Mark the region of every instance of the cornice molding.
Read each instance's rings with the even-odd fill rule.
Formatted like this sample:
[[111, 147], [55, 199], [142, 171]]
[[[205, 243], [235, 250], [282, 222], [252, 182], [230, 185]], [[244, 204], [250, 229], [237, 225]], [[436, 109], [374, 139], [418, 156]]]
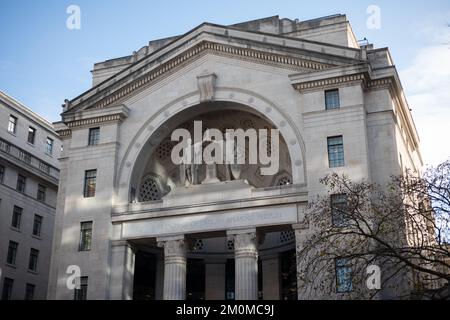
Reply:
[[358, 73], [360, 74], [347, 75], [325, 79], [310, 81], [294, 84], [294, 88], [302, 93], [309, 91], [313, 91], [325, 88], [331, 86], [341, 85], [345, 84], [354, 83], [361, 83], [366, 84], [366, 76], [362, 73]]
[[[238, 47], [206, 41], [204, 41], [189, 49], [127, 84], [122, 84], [119, 88], [99, 91], [99, 94], [77, 104], [67, 111], [69, 114], [74, 108], [78, 109], [97, 109], [104, 108], [117, 103], [127, 97], [131, 94], [154, 83], [171, 74], [191, 62], [208, 53], [218, 55], [236, 58], [258, 63], [297, 70], [312, 70], [317, 71], [333, 67], [333, 65], [285, 55], [265, 52], [253, 49]], [[129, 74], [130, 76], [142, 73], [142, 69]], [[111, 92], [108, 90], [115, 90]], [[103, 96], [100, 94], [104, 92]]]

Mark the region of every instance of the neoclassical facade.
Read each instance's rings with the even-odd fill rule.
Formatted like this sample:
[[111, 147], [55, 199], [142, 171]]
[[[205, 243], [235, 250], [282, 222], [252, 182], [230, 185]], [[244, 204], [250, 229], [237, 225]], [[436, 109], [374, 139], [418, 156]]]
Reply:
[[[308, 227], [303, 221], [305, 208], [310, 200], [325, 190], [318, 180], [331, 172], [345, 173], [353, 179], [364, 179], [381, 183], [408, 168], [420, 172], [422, 163], [417, 132], [392, 59], [387, 48], [376, 49], [367, 44], [360, 47], [344, 14], [306, 21], [281, 19], [277, 16], [226, 26], [204, 23], [183, 35], [150, 42], [133, 55], [94, 64], [92, 88], [64, 104], [61, 122], [55, 125], [64, 145], [61, 161], [60, 183], [48, 299], [302, 299], [302, 288], [297, 286], [296, 249], [301, 245]], [[192, 133], [195, 121], [202, 121], [203, 128], [232, 129], [279, 129], [279, 167], [276, 175], [262, 176], [259, 164], [242, 164], [231, 173], [226, 165], [216, 164], [212, 178], [206, 165], [196, 165], [196, 182], [186, 184], [179, 165], [172, 163], [171, 153], [176, 143], [170, 139], [172, 132], [180, 127]], [[73, 265], [80, 269], [81, 286], [74, 290], [67, 285]], [[271, 139], [262, 142], [270, 149]]]

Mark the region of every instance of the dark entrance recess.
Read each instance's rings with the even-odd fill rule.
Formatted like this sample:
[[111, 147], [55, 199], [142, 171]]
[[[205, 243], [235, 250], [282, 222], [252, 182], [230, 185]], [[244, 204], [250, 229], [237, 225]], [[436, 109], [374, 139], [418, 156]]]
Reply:
[[156, 274], [156, 255], [142, 251], [138, 251], [135, 256], [135, 270], [134, 274], [133, 297], [134, 300], [155, 300]]
[[296, 258], [296, 254], [295, 249], [280, 253], [280, 260], [281, 282], [281, 300], [297, 300], [298, 296], [297, 289], [297, 275]]
[[186, 285], [186, 300], [205, 300], [205, 264], [203, 259], [188, 259], [187, 262]]

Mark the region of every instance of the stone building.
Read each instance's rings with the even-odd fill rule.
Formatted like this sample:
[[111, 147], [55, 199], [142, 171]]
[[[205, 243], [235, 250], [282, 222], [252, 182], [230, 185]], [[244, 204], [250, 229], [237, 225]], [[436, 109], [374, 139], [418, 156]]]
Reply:
[[45, 299], [47, 294], [49, 271], [59, 174], [59, 165], [60, 141], [51, 123], [39, 116], [11, 97], [0, 91], [0, 271], [1, 299]]
[[[61, 160], [61, 186], [58, 197], [56, 224], [48, 299], [294, 299], [301, 296], [302, 288], [296, 286], [296, 244], [301, 244], [306, 227], [303, 223], [304, 210], [309, 200], [325, 190], [318, 180], [331, 172], [346, 173], [351, 178], [383, 183], [393, 174], [400, 174], [406, 167], [420, 172], [422, 165], [418, 135], [394, 64], [387, 48], [376, 49], [371, 45], [360, 46], [345, 15], [335, 15], [307, 21], [281, 19], [277, 16], [228, 26], [204, 23], [183, 35], [154, 41], [128, 56], [94, 64], [92, 88], [64, 104], [61, 122], [56, 125], [64, 145]], [[203, 128], [232, 129], [279, 129], [279, 171], [269, 176], [261, 174], [262, 165], [247, 164], [239, 166], [230, 179], [227, 165], [216, 164], [214, 168], [197, 165], [197, 179], [188, 184], [179, 166], [173, 163], [171, 133], [178, 128], [194, 131], [194, 121], [202, 121]], [[74, 267], [80, 270], [80, 286], [74, 291], [66, 283]]]

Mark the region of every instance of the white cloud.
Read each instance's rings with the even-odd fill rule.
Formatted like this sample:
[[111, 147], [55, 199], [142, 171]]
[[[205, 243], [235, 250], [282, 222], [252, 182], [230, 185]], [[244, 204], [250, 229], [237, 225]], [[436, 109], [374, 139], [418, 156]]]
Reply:
[[[401, 77], [405, 91], [407, 95], [409, 104], [413, 111], [413, 115], [419, 134], [421, 141], [421, 148], [423, 157], [426, 164], [435, 165], [449, 158], [450, 158], [450, 28], [442, 28], [436, 34], [436, 44], [421, 49], [413, 60], [412, 65], [400, 72]], [[448, 43], [444, 42], [444, 38], [448, 40]]]

